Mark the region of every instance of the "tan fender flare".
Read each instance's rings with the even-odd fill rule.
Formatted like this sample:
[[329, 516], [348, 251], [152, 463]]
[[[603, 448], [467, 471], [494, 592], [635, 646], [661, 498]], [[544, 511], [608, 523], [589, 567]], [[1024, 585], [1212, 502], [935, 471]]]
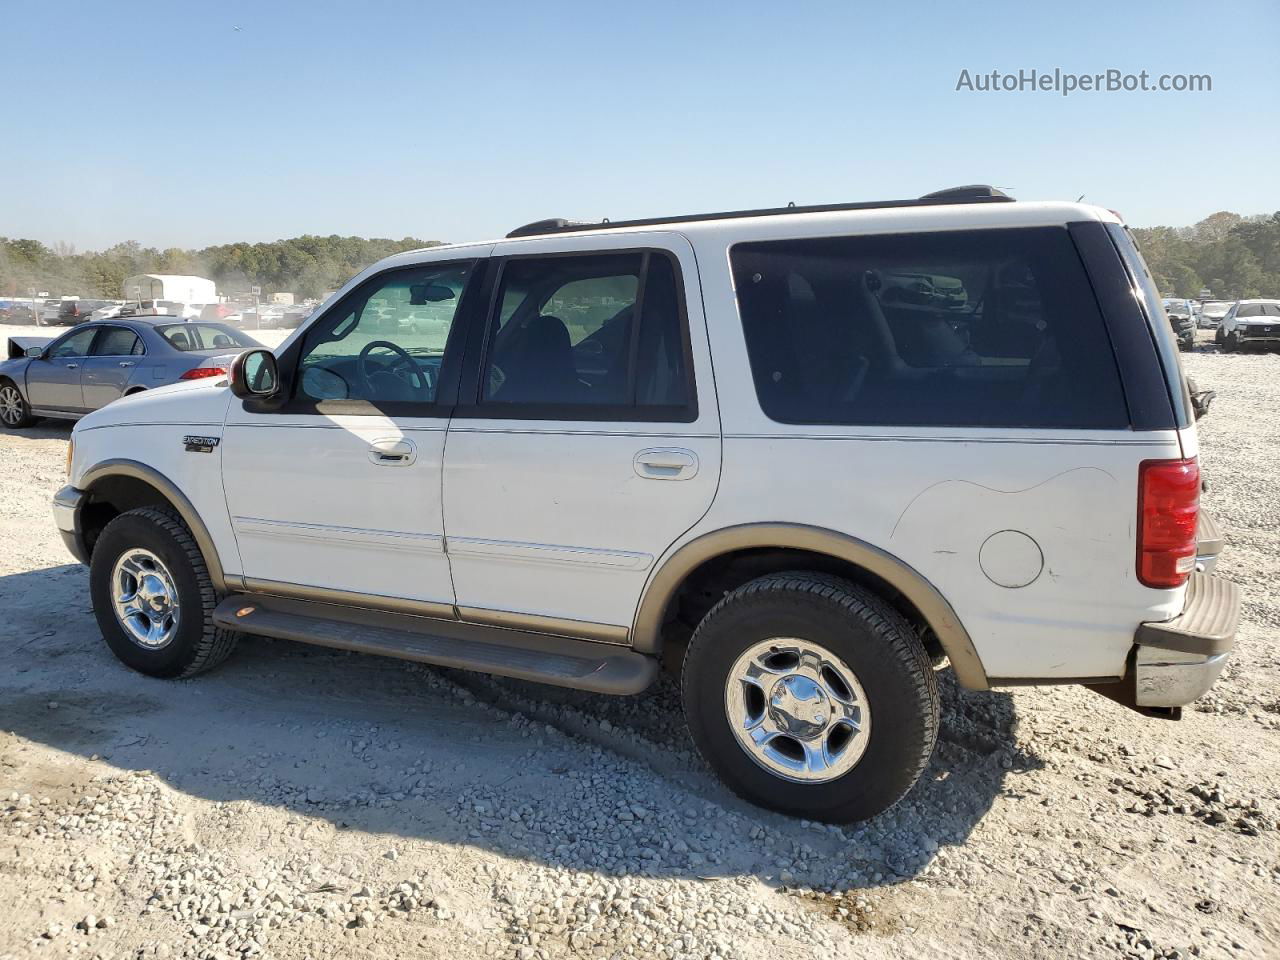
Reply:
[[688, 576], [705, 562], [732, 552], [756, 548], [789, 548], [823, 554], [851, 563], [888, 582], [916, 607], [938, 638], [949, 659], [960, 685], [969, 690], [987, 690], [991, 686], [973, 642], [946, 599], [924, 576], [904, 562], [877, 547], [847, 535], [810, 525], [783, 523], [751, 523], [724, 528], [700, 536], [682, 545], [665, 559], [650, 578], [637, 611], [632, 630], [632, 645], [637, 651], [654, 655], [660, 651], [662, 622], [670, 600]]
[[218, 594], [227, 593], [225, 577], [215, 544], [206, 527], [192, 503], [171, 480], [153, 468], [137, 461], [126, 459], [109, 459], [97, 464], [85, 472], [81, 478], [79, 488], [92, 495], [94, 485], [112, 477], [124, 477], [142, 481], [159, 491], [179, 515], [192, 534], [203, 556], [213, 587]]

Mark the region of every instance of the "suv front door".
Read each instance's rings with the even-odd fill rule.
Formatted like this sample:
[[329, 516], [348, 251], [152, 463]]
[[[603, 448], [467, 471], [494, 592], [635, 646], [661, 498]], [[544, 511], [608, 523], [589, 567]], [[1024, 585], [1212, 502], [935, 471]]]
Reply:
[[503, 258], [490, 266], [488, 317], [473, 325], [458, 407], [449, 428], [444, 477], [445, 524], [457, 602], [462, 619], [616, 641], [624, 641], [644, 585], [658, 557], [711, 507], [720, 471], [720, 430], [693, 250], [679, 234], [655, 233], [532, 240], [502, 246]]
[[444, 547], [441, 496], [441, 467], [448, 417], [455, 397], [463, 315], [472, 298], [478, 259], [451, 260], [385, 270], [363, 281], [311, 324], [281, 356], [281, 371], [290, 399], [277, 409], [263, 409], [252, 401], [231, 403], [221, 445], [225, 494], [248, 588], [315, 599], [333, 599], [451, 617], [454, 598]]

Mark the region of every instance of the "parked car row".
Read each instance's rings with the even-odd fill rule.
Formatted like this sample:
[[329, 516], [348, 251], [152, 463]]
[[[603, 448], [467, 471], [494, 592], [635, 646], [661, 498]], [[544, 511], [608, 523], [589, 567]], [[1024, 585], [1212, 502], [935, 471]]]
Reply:
[[122, 396], [182, 381], [224, 376], [236, 354], [257, 344], [240, 332], [223, 324], [188, 321], [176, 316], [153, 316], [86, 322], [55, 339], [35, 337], [9, 337], [7, 359], [0, 363], [0, 422], [7, 428], [23, 427], [36, 418], [76, 419]]
[[1226, 351], [1241, 351], [1252, 348], [1274, 348], [1280, 345], [1280, 300], [1255, 298], [1236, 301], [1224, 300], [1196, 300], [1167, 298], [1162, 301], [1164, 309], [1181, 350], [1188, 351], [1194, 348], [1196, 328], [1215, 330], [1214, 341]]
[[187, 320], [232, 324], [247, 329], [295, 329], [315, 308], [311, 305], [255, 304], [229, 302], [207, 303], [185, 303], [171, 300], [151, 299], [132, 301], [81, 298], [45, 299], [0, 300], [0, 323], [19, 325], [54, 326], [73, 326], [91, 321], [144, 316], [164, 316]]

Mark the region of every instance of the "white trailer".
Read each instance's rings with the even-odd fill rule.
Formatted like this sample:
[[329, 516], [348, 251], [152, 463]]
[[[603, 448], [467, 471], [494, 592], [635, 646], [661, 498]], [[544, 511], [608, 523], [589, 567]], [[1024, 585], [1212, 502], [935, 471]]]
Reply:
[[202, 277], [181, 275], [148, 275], [130, 276], [123, 281], [123, 295], [128, 301], [163, 300], [189, 304], [217, 303], [216, 287], [214, 281]]

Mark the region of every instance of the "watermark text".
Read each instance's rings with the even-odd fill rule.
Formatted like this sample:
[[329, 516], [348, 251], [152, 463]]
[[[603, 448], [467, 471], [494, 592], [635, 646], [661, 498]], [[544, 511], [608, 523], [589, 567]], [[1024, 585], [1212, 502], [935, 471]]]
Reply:
[[1206, 74], [1165, 73], [1156, 75], [1144, 70], [1134, 73], [1112, 68], [1099, 73], [1077, 73], [1060, 70], [1043, 71], [1032, 68], [1006, 72], [996, 70], [977, 72], [962, 68], [955, 87], [956, 92], [1022, 92], [1057, 93], [1064, 97], [1079, 92], [1211, 92], [1213, 87], [1212, 75]]

